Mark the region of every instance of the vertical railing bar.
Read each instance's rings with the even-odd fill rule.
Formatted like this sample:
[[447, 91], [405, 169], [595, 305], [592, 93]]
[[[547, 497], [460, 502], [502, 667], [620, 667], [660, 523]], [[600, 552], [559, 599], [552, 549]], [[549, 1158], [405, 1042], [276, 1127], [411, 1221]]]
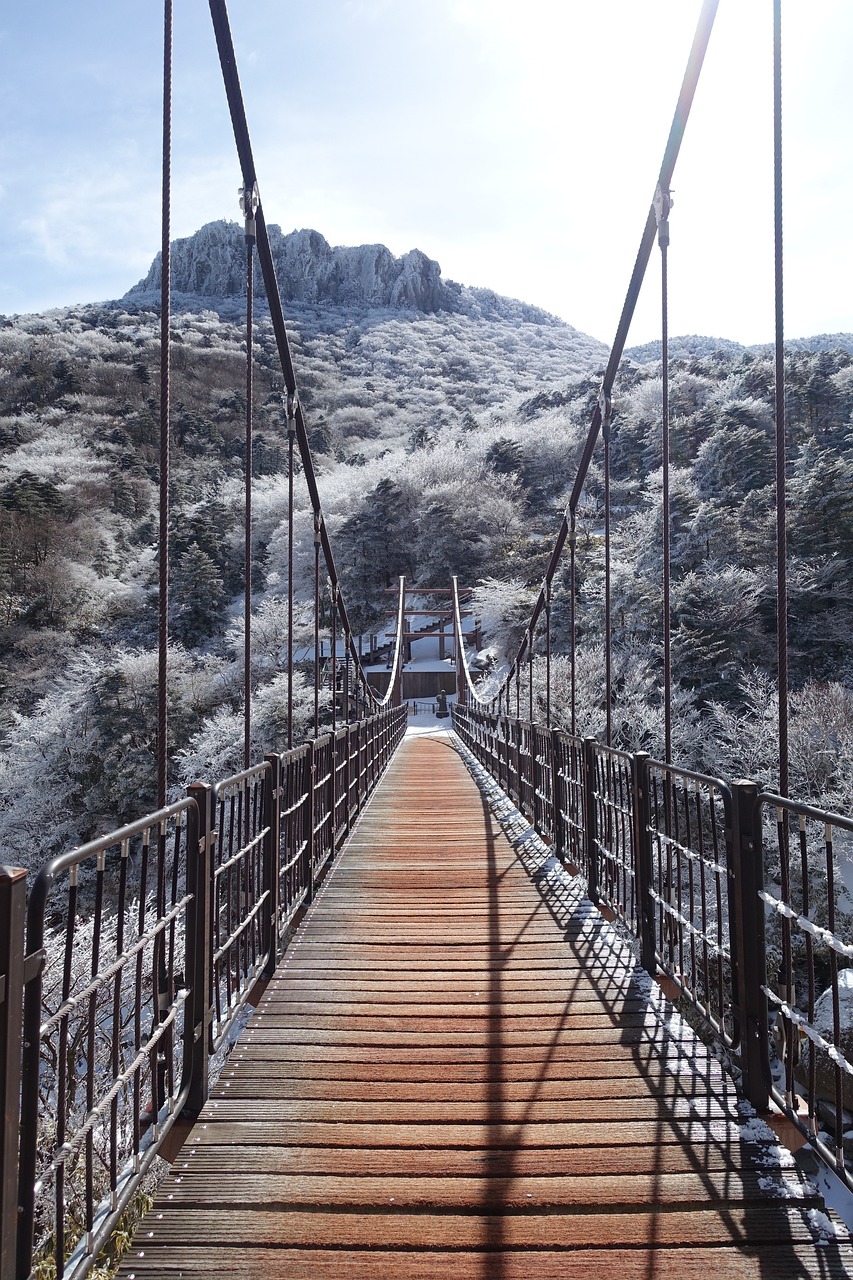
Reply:
[[4, 987], [0, 1004], [0, 1101], [4, 1122], [0, 1144], [0, 1275], [14, 1277], [17, 1244], [19, 1143], [21, 1107], [21, 1080], [22, 1022], [24, 995], [24, 953], [27, 873], [24, 869], [0, 866], [0, 976]]

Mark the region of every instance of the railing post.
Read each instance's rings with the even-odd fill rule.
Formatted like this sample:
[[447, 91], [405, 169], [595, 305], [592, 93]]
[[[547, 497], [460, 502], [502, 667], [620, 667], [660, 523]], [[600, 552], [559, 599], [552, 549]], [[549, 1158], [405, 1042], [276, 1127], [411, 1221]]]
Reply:
[[310, 740], [306, 743], [308, 750], [306, 767], [307, 775], [307, 792], [305, 800], [307, 819], [305, 834], [305, 858], [306, 864], [304, 880], [307, 890], [307, 901], [312, 903], [315, 893], [315, 833], [316, 811], [316, 755], [315, 740]]
[[328, 785], [329, 791], [327, 804], [328, 803], [330, 817], [327, 826], [329, 837], [329, 857], [333, 856], [336, 848], [336, 826], [338, 785], [337, 770], [338, 755], [337, 736], [333, 732], [331, 737], [329, 749], [330, 759], [329, 764]]
[[1, 866], [0, 871], [0, 1097], [3, 1107], [4, 1126], [0, 1146], [0, 1276], [12, 1278], [15, 1274], [18, 1209], [18, 1147], [20, 1132], [20, 1108], [22, 1028], [24, 977], [24, 930], [27, 873], [24, 869]]
[[588, 894], [591, 901], [597, 904], [599, 896], [599, 886], [596, 807], [595, 800], [595, 750], [597, 746], [596, 739], [588, 737], [583, 740], [584, 805], [585, 854], [587, 866]]
[[565, 865], [566, 837], [563, 804], [560, 782], [560, 735], [558, 730], [550, 729], [551, 780], [551, 807], [554, 845], [555, 854], [562, 865]]
[[[35, 1223], [35, 1195], [39, 1134], [39, 1084], [40, 1076], [45, 910], [50, 891], [53, 886], [53, 876], [45, 866], [39, 873], [30, 890], [27, 906], [26, 947], [24, 990], [23, 1042], [21, 1057], [21, 1099], [18, 1192], [17, 1257], [17, 1280], [26, 1280], [31, 1274]], [[30, 965], [35, 965], [34, 971], [30, 973]]]
[[279, 897], [279, 868], [281, 841], [281, 804], [282, 768], [281, 756], [276, 753], [269, 753], [265, 758], [269, 771], [265, 781], [263, 823], [266, 832], [263, 850], [263, 890], [266, 895], [262, 925], [264, 943], [268, 949], [268, 959], [262, 975], [271, 978], [275, 970], [278, 951], [280, 910]]
[[733, 878], [730, 882], [734, 903], [730, 902], [730, 924], [734, 916], [734, 933], [730, 941], [732, 960], [734, 1001], [739, 1008], [740, 1050], [744, 1091], [749, 1102], [760, 1114], [769, 1108], [769, 1023], [767, 998], [763, 989], [767, 984], [764, 905], [759, 896], [764, 884], [761, 821], [757, 803], [758, 786], [750, 780], [738, 780], [733, 784], [732, 845], [732, 864]]
[[207, 783], [195, 783], [188, 788], [188, 794], [196, 803], [187, 810], [187, 855], [186, 878], [187, 892], [193, 896], [187, 910], [187, 980], [190, 986], [185, 1025], [185, 1055], [184, 1070], [189, 1076], [189, 1091], [183, 1114], [187, 1118], [196, 1118], [209, 1097], [209, 1072], [208, 1035], [212, 1017], [212, 849], [215, 838], [212, 820], [212, 789]]
[[[538, 816], [537, 830], [552, 839], [554, 835], [553, 804], [553, 741], [549, 732], [534, 729], [534, 740], [537, 744], [536, 753], [537, 766], [534, 770], [534, 806]], [[540, 749], [542, 754], [540, 759], [539, 753]]]
[[634, 797], [634, 828], [635, 870], [641, 965], [653, 978], [656, 972], [655, 913], [651, 892], [653, 881], [652, 838], [650, 825], [649, 778], [649, 753], [640, 751], [632, 755], [632, 785]]

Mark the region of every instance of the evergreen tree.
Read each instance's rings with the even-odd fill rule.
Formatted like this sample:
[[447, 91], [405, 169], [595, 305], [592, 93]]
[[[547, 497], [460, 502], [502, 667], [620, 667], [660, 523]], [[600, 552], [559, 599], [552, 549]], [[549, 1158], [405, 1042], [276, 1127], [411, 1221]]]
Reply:
[[176, 638], [190, 647], [196, 646], [222, 628], [225, 620], [224, 609], [227, 599], [223, 581], [213, 560], [197, 543], [193, 542], [179, 557], [170, 583], [171, 622], [173, 633]]
[[399, 488], [392, 480], [385, 478], [369, 493], [363, 507], [342, 526], [337, 542], [341, 550], [340, 572], [343, 592], [351, 622], [356, 629], [365, 629], [386, 615], [388, 604], [385, 593], [400, 575], [411, 576], [414, 570], [413, 545], [413, 526]]

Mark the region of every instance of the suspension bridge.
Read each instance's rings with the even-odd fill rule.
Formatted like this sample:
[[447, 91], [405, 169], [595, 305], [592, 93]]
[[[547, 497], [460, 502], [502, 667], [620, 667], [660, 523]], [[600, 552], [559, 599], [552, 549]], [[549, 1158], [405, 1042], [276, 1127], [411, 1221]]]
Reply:
[[[160, 1159], [170, 1163], [118, 1269], [124, 1280], [184, 1275], [559, 1278], [600, 1275], [778, 1277], [853, 1275], [850, 1236], [789, 1150], [803, 1147], [826, 1184], [853, 1191], [848, 1138], [853, 1102], [845, 1037], [845, 972], [853, 941], [843, 934], [833, 848], [853, 830], [849, 815], [821, 811], [788, 795], [786, 718], [784, 361], [782, 357], [780, 19], [776, 0], [777, 138], [777, 554], [780, 727], [778, 788], [696, 773], [671, 758], [666, 272], [670, 184], [717, 4], [705, 1], [631, 281], [574, 486], [524, 638], [501, 686], [486, 696], [467, 662], [461, 593], [455, 580], [433, 612], [456, 671], [451, 727], [408, 733], [403, 681], [409, 626], [411, 588], [401, 579], [384, 694], [376, 691], [361, 663], [326, 528], [266, 229], [224, 0], [209, 0], [240, 162], [246, 238], [246, 660], [244, 769], [170, 801], [168, 749], [169, 331], [171, 0], [166, 0], [164, 37], [158, 809], [44, 865], [29, 889], [23, 870], [0, 870], [0, 1084], [5, 1108], [0, 1160], [0, 1260], [3, 1280], [87, 1275], [145, 1193]], [[637, 297], [656, 240], [662, 260], [665, 752], [659, 760], [611, 742], [609, 451], [612, 391]], [[294, 487], [297, 454], [314, 515], [314, 737], [253, 761], [251, 723], [252, 335], [255, 261], [259, 262], [286, 386], [289, 494], [289, 689], [293, 690]], [[578, 736], [572, 679], [570, 732], [552, 725], [552, 582], [567, 553], [572, 607], [567, 647], [574, 672], [577, 504], [601, 436], [605, 495], [605, 741]], [[320, 595], [324, 576], [332, 599], [328, 663], [321, 660]], [[545, 716], [534, 719], [533, 654], [545, 660]], [[817, 922], [811, 885], [820, 872], [829, 914]], [[331, 724], [322, 722], [321, 689], [331, 687]]]

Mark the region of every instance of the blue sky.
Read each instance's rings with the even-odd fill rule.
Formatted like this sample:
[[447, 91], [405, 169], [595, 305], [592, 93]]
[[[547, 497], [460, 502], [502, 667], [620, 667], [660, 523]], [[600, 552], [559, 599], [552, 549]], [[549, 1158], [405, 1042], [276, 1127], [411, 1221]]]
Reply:
[[[537, 303], [607, 342], [612, 339], [656, 175], [700, 4], [693, 0], [447, 0], [231, 0], [231, 16], [267, 220], [285, 229], [313, 226], [334, 243], [384, 242], [398, 255], [415, 245], [440, 261], [445, 276]], [[117, 297], [143, 275], [159, 245], [161, 6], [149, 0], [36, 0], [0, 8], [0, 312], [11, 313]], [[771, 0], [723, 0], [675, 179], [670, 266], [673, 333], [712, 333], [753, 343], [773, 334], [772, 265]], [[791, 336], [853, 329], [853, 162], [853, 7], [845, 0], [785, 0], [786, 332]], [[205, 0], [176, 0], [173, 234], [186, 235], [216, 217], [236, 218], [239, 173]], [[630, 339], [642, 342], [658, 334], [658, 284], [655, 264]]]

